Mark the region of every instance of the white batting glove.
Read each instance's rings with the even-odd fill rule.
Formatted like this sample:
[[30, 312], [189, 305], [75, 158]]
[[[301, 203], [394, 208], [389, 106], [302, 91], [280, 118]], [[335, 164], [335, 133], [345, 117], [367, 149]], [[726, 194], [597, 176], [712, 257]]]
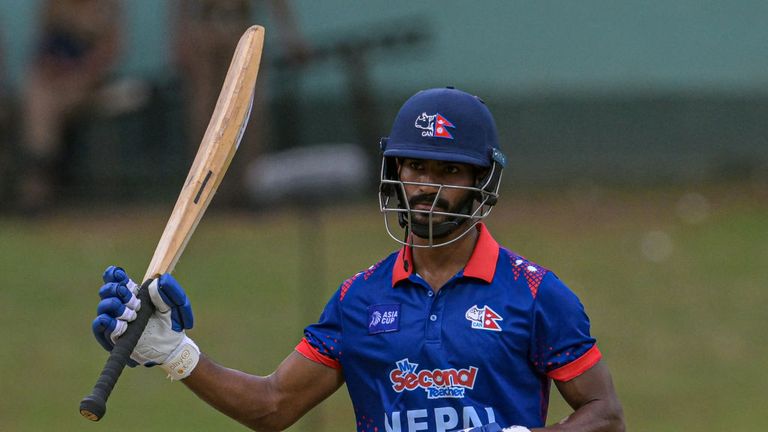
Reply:
[[[185, 330], [191, 328], [194, 320], [189, 300], [181, 287], [170, 274], [165, 274], [151, 282], [148, 288], [151, 299], [156, 309], [131, 355], [131, 359], [137, 364], [148, 366], [158, 365], [167, 372], [170, 379], [179, 380], [187, 377], [198, 363], [200, 351], [196, 344], [186, 335]], [[104, 348], [110, 351], [117, 339], [126, 331], [128, 324], [136, 318], [136, 312], [141, 307], [140, 302], [136, 297], [137, 285], [127, 277], [125, 271], [118, 267], [109, 267], [104, 274], [105, 285], [98, 291], [102, 299], [97, 310], [98, 315], [92, 326], [95, 337]]]

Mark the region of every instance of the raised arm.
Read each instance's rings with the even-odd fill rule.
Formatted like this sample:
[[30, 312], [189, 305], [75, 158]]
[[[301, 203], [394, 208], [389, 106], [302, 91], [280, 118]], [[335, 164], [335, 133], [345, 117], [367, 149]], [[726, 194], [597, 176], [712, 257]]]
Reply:
[[[197, 346], [186, 334], [186, 329], [191, 329], [194, 323], [191, 305], [183, 289], [171, 275], [165, 274], [149, 285], [149, 292], [155, 311], [131, 355], [131, 365], [142, 364], [148, 366], [158, 365], [174, 380], [180, 380], [203, 400], [223, 413], [251, 428], [260, 431], [278, 431], [287, 428], [313, 407], [337, 390], [344, 382], [341, 369], [318, 364], [294, 350], [268, 377], [257, 376], [220, 366], [202, 354]], [[122, 268], [111, 266], [104, 273], [104, 284], [99, 291], [101, 299], [92, 328], [97, 341], [107, 350], [112, 350], [115, 342], [125, 331], [129, 322], [134, 320], [141, 301], [136, 297], [137, 287]]]
[[191, 375], [182, 381], [186, 385], [203, 400], [223, 413], [254, 430], [261, 431], [278, 431], [286, 429], [312, 408], [336, 391], [344, 382], [341, 371], [314, 362], [294, 351], [283, 361], [273, 373], [266, 377], [256, 376], [220, 366], [203, 355]]

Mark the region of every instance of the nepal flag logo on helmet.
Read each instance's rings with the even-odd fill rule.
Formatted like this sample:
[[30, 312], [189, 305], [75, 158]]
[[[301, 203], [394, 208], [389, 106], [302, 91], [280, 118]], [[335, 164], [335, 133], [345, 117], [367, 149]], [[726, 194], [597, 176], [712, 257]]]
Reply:
[[416, 118], [415, 127], [422, 130], [421, 135], [424, 137], [436, 137], [448, 139], [453, 139], [453, 135], [445, 128], [455, 128], [455, 126], [447, 119], [439, 113], [429, 115], [425, 112], [424, 112]]

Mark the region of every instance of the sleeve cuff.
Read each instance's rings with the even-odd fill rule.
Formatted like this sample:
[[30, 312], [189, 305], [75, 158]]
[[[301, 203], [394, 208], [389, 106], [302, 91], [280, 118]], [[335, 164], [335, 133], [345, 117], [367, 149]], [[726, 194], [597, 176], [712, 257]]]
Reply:
[[566, 365], [548, 372], [546, 376], [558, 381], [569, 381], [579, 376], [588, 370], [598, 362], [603, 357], [596, 345], [593, 345], [587, 352], [577, 359]]
[[306, 338], [303, 338], [299, 344], [295, 348], [296, 351], [306, 358], [312, 361], [334, 369], [341, 369], [341, 365], [339, 361], [328, 357], [322, 354], [309, 343]]

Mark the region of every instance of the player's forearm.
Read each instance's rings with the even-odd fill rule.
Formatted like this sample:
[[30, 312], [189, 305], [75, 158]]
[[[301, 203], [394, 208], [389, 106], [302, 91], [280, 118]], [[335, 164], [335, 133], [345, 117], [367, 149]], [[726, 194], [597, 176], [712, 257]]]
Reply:
[[625, 432], [625, 426], [623, 412], [620, 404], [617, 400], [613, 401], [609, 400], [595, 400], [583, 405], [567, 418], [555, 425], [539, 429], [534, 429], [531, 431], [586, 432]]
[[223, 413], [254, 430], [261, 431], [277, 431], [282, 430], [294, 422], [284, 418], [280, 415], [279, 402], [271, 388], [270, 378], [252, 375], [218, 365], [202, 354], [199, 363], [190, 376], [181, 381], [199, 397], [207, 403]]

